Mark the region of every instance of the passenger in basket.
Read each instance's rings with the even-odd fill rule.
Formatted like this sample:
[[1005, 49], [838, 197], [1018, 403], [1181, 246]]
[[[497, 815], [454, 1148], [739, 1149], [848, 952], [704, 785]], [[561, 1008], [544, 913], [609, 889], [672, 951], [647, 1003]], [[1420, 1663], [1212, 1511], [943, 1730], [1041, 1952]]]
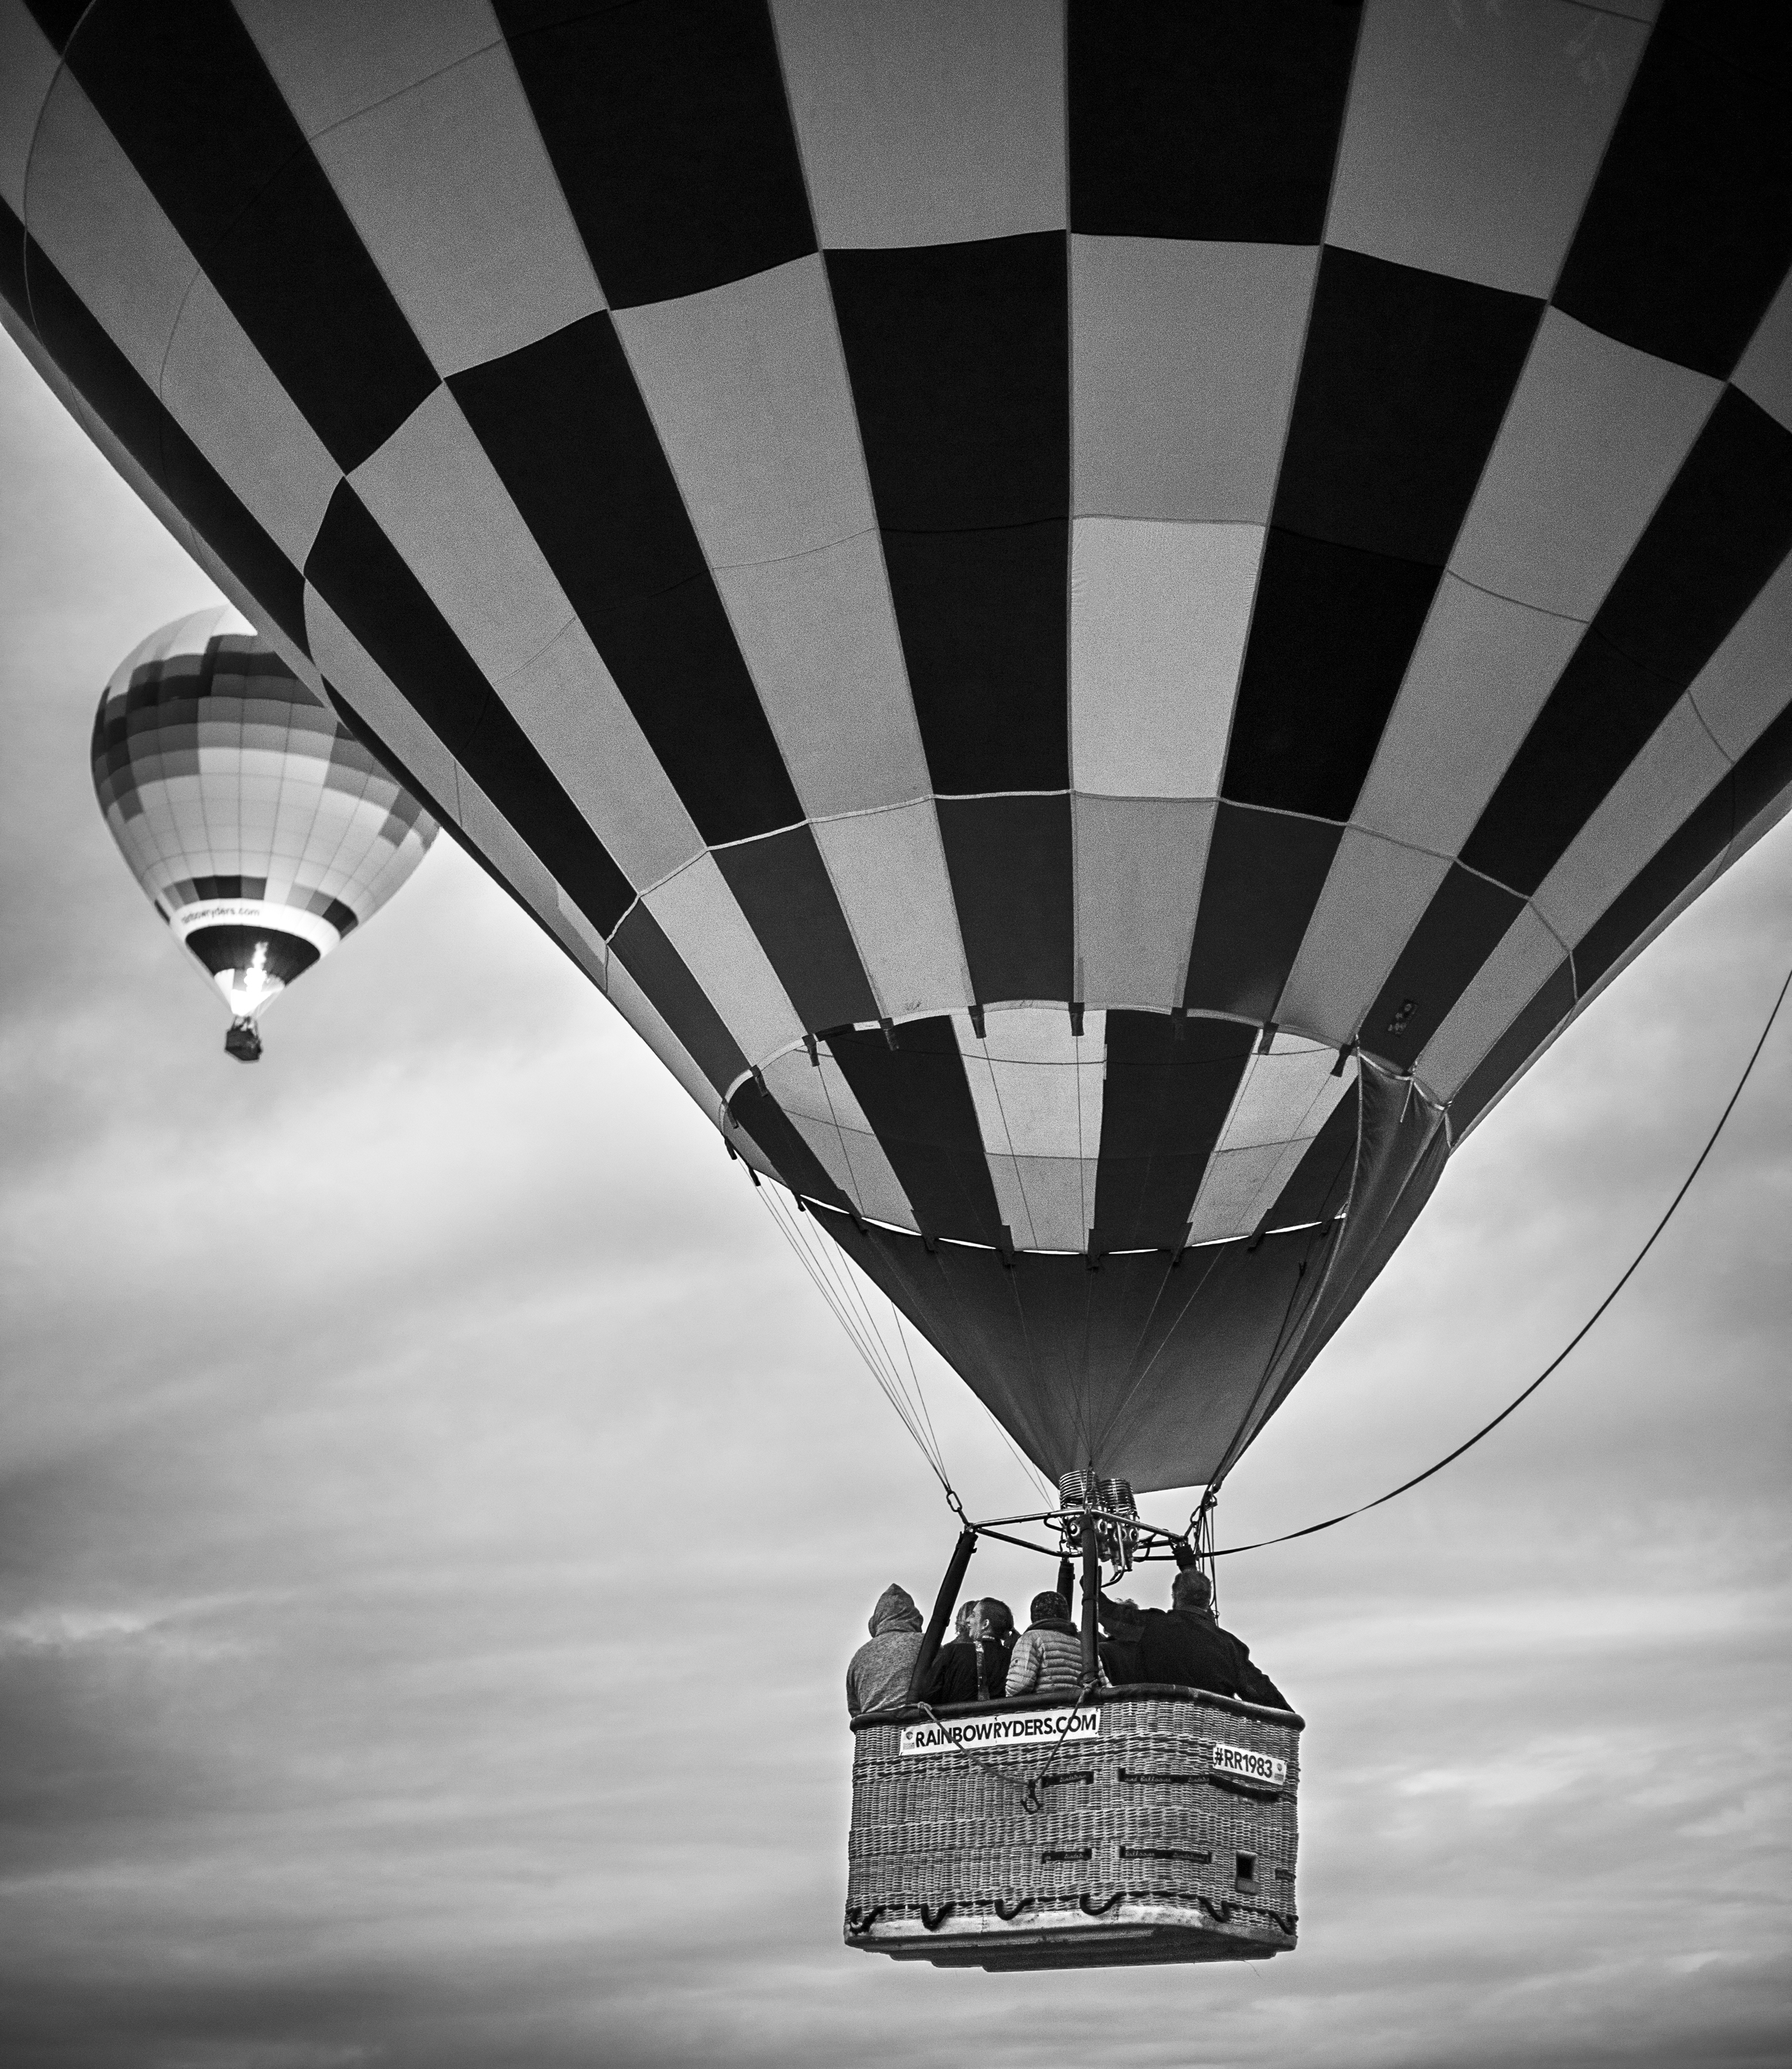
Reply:
[[997, 1598], [983, 1598], [979, 1606], [988, 1643], [984, 1661], [988, 1679], [988, 1696], [992, 1699], [1001, 1697], [1006, 1692], [1006, 1678], [1017, 1639], [1013, 1615], [1008, 1605]]
[[869, 1620], [870, 1640], [855, 1652], [847, 1672], [846, 1685], [848, 1712], [855, 1716], [868, 1711], [903, 1704], [906, 1701], [910, 1676], [921, 1644], [922, 1619], [911, 1596], [900, 1585], [892, 1584], [880, 1597]]
[[1289, 1711], [1292, 1707], [1272, 1679], [1251, 1659], [1247, 1647], [1233, 1634], [1224, 1633], [1239, 1655], [1239, 1694], [1241, 1699], [1259, 1705]]
[[963, 1606], [958, 1614], [958, 1636], [939, 1653], [921, 1694], [921, 1700], [933, 1707], [970, 1703], [1001, 1694], [1006, 1667], [1006, 1652], [989, 1634], [985, 1612], [993, 1606], [1006, 1615], [1005, 1606], [988, 1604], [974, 1600]]
[[1139, 1650], [1141, 1634], [1141, 1611], [1129, 1600], [1112, 1600], [1102, 1595], [1098, 1598], [1098, 1624], [1104, 1634], [1097, 1647], [1100, 1663], [1108, 1681], [1117, 1686], [1145, 1679], [1139, 1670]]
[[955, 1615], [953, 1638], [941, 1648], [920, 1693], [920, 1700], [933, 1706], [974, 1700], [977, 1679], [977, 1651], [979, 1603], [974, 1598], [961, 1605]]
[[1243, 1640], [1218, 1626], [1212, 1606], [1212, 1587], [1210, 1577], [1196, 1569], [1201, 1587], [1193, 1591], [1202, 1598], [1205, 1614], [1235, 1654], [1235, 1693], [1240, 1700], [1284, 1710], [1292, 1708], [1275, 1684], [1251, 1659], [1248, 1648]]
[[1239, 1693], [1241, 1699], [1256, 1704], [1282, 1710], [1292, 1710], [1292, 1707], [1275, 1683], [1249, 1659], [1247, 1648], [1235, 1638], [1242, 1658]]
[[1289, 1707], [1278, 1689], [1251, 1661], [1247, 1646], [1219, 1626], [1211, 1608], [1212, 1585], [1206, 1574], [1194, 1566], [1179, 1570], [1174, 1582], [1170, 1611], [1143, 1610], [1138, 1654], [1140, 1680], [1176, 1683], [1280, 1708]]
[[1005, 1692], [1010, 1698], [1030, 1696], [1047, 1698], [1077, 1696], [1083, 1687], [1080, 1641], [1063, 1596], [1053, 1590], [1036, 1594], [1031, 1605], [1031, 1623], [1017, 1641], [1009, 1663]]

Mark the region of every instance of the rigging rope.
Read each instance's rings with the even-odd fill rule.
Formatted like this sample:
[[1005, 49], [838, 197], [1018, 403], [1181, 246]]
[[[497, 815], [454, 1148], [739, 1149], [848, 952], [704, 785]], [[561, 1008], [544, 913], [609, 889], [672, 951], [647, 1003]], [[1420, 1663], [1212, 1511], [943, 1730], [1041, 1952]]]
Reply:
[[1292, 1541], [1327, 1530], [1382, 1506], [1423, 1483], [1458, 1459], [1503, 1423], [1549, 1379], [1591, 1331], [1643, 1262], [1685, 1197], [1716, 1143], [1749, 1078], [1792, 986], [1792, 969], [1789, 969], [1753, 1051], [1711, 1134], [1684, 1180], [1639, 1251], [1591, 1315], [1558, 1354], [1505, 1408], [1442, 1459], [1378, 1498], [1303, 1528], [1242, 1545], [1210, 1550], [1210, 1557], [1224, 1557]]
[[[821, 1234], [808, 1213], [794, 1214], [775, 1187], [756, 1187], [769, 1213], [851, 1342], [956, 1510], [957, 1498], [901, 1317], [893, 1302], [888, 1304], [908, 1381], [864, 1297], [850, 1261]], [[1051, 1496], [1052, 1484], [1023, 1455], [979, 1395], [978, 1401], [1029, 1485]]]
[[910, 1398], [901, 1376], [858, 1291], [844, 1273], [845, 1259], [829, 1259], [819, 1247], [821, 1238], [811, 1245], [795, 1225], [795, 1218], [781, 1200], [774, 1187], [756, 1188], [787, 1243], [858, 1351], [888, 1402], [949, 1498], [953, 1498], [950, 1481], [921, 1398], [918, 1404]]
[[[1049, 1497], [1055, 1492], [1051, 1482], [1016, 1446], [1011, 1437], [975, 1390], [971, 1390], [990, 1422], [1029, 1483], [1035, 1484]], [[915, 1390], [925, 1409], [925, 1395], [900, 1312], [893, 1301], [889, 1303], [897, 1339], [907, 1361]], [[930, 1416], [928, 1423], [931, 1433], [932, 1426]]]
[[935, 1453], [943, 1459], [943, 1447], [940, 1446], [916, 1368], [901, 1325], [900, 1316], [892, 1300], [889, 1304], [899, 1346], [902, 1350], [916, 1398]]

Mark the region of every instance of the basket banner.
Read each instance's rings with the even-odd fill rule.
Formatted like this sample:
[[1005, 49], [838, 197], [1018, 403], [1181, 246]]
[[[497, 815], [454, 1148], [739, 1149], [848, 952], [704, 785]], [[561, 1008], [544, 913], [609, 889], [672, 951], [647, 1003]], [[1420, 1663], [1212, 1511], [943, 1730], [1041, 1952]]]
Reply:
[[904, 1756], [931, 1754], [968, 1749], [1065, 1744], [1089, 1740], [1100, 1735], [1103, 1711], [1099, 1706], [1066, 1712], [1061, 1708], [1026, 1711], [904, 1726], [901, 1732], [900, 1753]]
[[1288, 1769], [1284, 1761], [1247, 1749], [1217, 1741], [1212, 1747], [1211, 1763], [1214, 1771], [1268, 1786], [1281, 1787], [1286, 1784]]

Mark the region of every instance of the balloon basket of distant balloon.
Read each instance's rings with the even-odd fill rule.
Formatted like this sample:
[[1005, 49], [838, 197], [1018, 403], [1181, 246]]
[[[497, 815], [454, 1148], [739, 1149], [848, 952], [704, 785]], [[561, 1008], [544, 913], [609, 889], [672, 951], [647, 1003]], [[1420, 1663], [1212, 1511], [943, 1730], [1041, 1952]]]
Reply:
[[[856, 1717], [845, 1943], [903, 1960], [993, 1971], [1267, 1959], [1296, 1945], [1300, 1716], [1222, 1696], [1165, 1683], [1096, 1686], [1096, 1604], [1100, 1591], [1145, 1560], [1198, 1561], [1189, 1536], [1145, 1523], [1126, 1483], [1075, 1471], [1061, 1476], [1057, 1508], [964, 1525], [934, 1605], [905, 1705]], [[1061, 1592], [1076, 1561], [1083, 1571], [1084, 1692], [1053, 1703], [1028, 1696], [937, 1708], [916, 1700], [956, 1603], [978, 1539], [983, 1536], [1059, 1559]], [[1013, 1533], [1034, 1528], [1055, 1543]]]
[[255, 1020], [245, 1015], [233, 1019], [226, 1034], [224, 1045], [226, 1053], [241, 1062], [250, 1063], [259, 1060], [263, 1045]]

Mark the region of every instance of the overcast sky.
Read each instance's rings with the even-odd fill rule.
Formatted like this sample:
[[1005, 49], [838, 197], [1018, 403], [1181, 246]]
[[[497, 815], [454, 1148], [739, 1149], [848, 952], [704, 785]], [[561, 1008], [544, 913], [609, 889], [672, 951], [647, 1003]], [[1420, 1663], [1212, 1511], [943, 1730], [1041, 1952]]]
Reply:
[[[222, 1006], [184, 963], [112, 848], [87, 769], [92, 711], [109, 670], [145, 632], [215, 595], [0, 339], [0, 675], [5, 691], [5, 1367], [0, 1441], [0, 2057], [10, 2065], [255, 2069], [587, 2063], [1410, 2064], [1782, 2063], [1789, 2052], [1788, 1351], [1792, 1325], [1792, 1013], [1677, 1222], [1592, 1339], [1509, 1426], [1424, 1490], [1334, 1533], [1227, 1564], [1222, 1610], [1307, 1716], [1299, 1951], [1260, 1965], [1006, 1978], [904, 1968], [839, 1946], [850, 1753], [839, 1679], [886, 1581], [930, 1595], [952, 1537], [940, 1493], [709, 1125], [557, 951], [446, 839], [392, 906], [269, 1014], [258, 1067], [225, 1059]], [[1227, 1487], [1223, 1541], [1274, 1532], [1381, 1492], [1456, 1443], [1550, 1357], [1630, 1259], [1716, 1120], [1792, 958], [1792, 826], [1782, 826], [1642, 958], [1461, 1150], [1413, 1237]], [[933, 1364], [929, 1400], [969, 1506], [1007, 1508], [1025, 1487], [990, 1425]], [[978, 1554], [973, 1584], [1023, 1602], [1046, 1575], [1000, 1551]]]

